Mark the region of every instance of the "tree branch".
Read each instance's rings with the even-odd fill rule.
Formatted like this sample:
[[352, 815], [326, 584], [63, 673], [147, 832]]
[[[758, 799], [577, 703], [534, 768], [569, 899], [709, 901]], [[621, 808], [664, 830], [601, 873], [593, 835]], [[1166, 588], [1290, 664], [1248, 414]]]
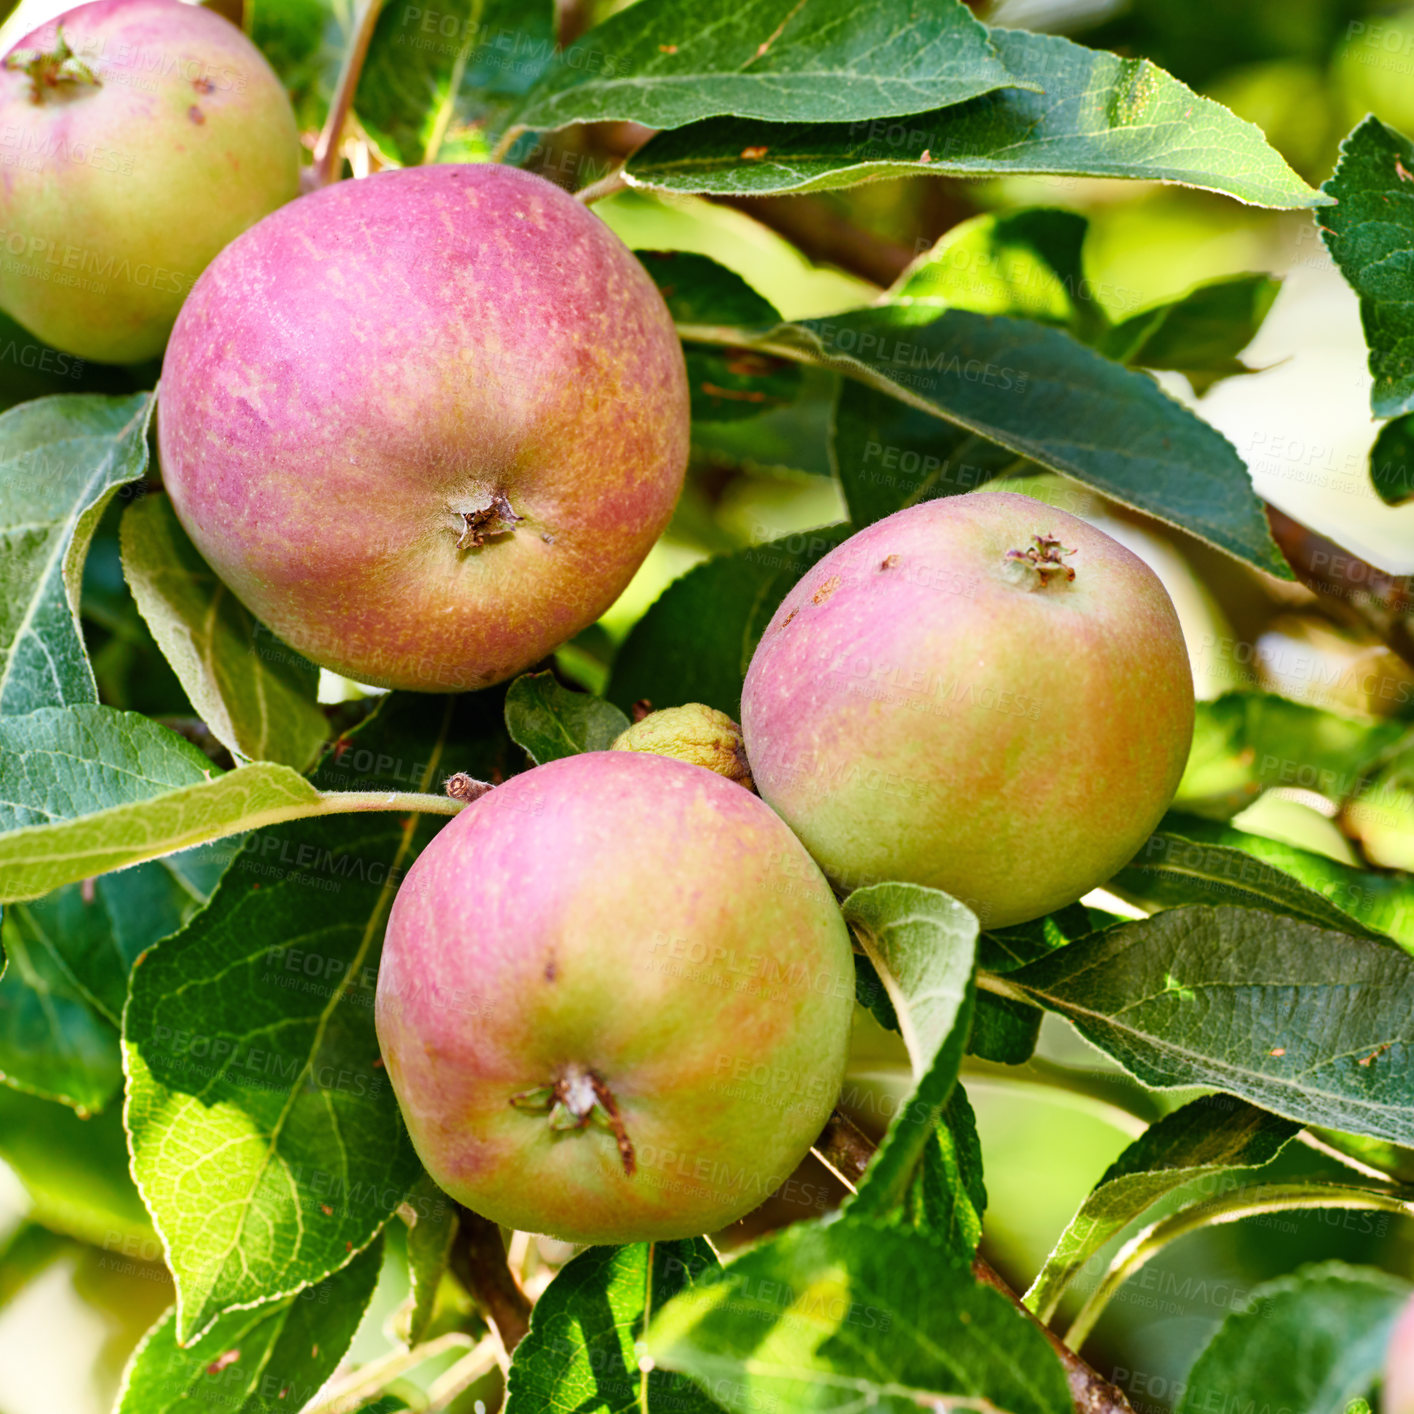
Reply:
[[528, 1330], [531, 1304], [509, 1268], [499, 1226], [457, 1204], [458, 1228], [450, 1255], [451, 1268], [499, 1339], [507, 1360]]
[[[1019, 1297], [985, 1259], [978, 1255], [973, 1258], [972, 1270], [978, 1280], [999, 1292], [1034, 1326], [1045, 1336], [1063, 1367], [1077, 1414], [1133, 1414], [1132, 1407], [1123, 1392], [1106, 1380], [1023, 1305]], [[813, 1148], [816, 1155], [853, 1189], [862, 1177], [877, 1147], [869, 1138], [841, 1109], [836, 1109]]]
[[1379, 637], [1402, 661], [1414, 668], [1414, 632], [1410, 617], [1414, 610], [1414, 593], [1409, 576], [1394, 576], [1375, 567], [1271, 505], [1266, 507], [1274, 538], [1302, 584], [1324, 599], [1343, 605], [1348, 615]]
[[382, 0], [361, 0], [324, 127], [320, 134], [314, 152], [314, 161], [305, 181], [309, 190], [316, 190], [338, 180], [342, 158], [342, 137], [374, 30], [382, 8]]

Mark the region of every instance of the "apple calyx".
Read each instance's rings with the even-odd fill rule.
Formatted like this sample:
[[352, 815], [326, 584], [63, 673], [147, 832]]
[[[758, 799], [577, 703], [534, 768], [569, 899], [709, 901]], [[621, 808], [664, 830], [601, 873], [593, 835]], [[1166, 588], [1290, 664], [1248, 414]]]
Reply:
[[612, 1092], [599, 1076], [583, 1067], [571, 1062], [553, 1084], [540, 1086], [511, 1096], [510, 1105], [524, 1111], [548, 1114], [548, 1126], [555, 1131], [580, 1130], [592, 1125], [612, 1133], [616, 1141], [625, 1174], [631, 1178], [636, 1170], [636, 1156]]
[[496, 491], [481, 499], [481, 503], [464, 510], [455, 510], [454, 514], [460, 517], [462, 523], [456, 549], [480, 548], [488, 538], [511, 533], [524, 518], [514, 512], [504, 493]]
[[1021, 582], [1030, 590], [1044, 589], [1054, 582], [1072, 582], [1076, 576], [1075, 568], [1066, 564], [1063, 557], [1075, 555], [1076, 549], [1064, 547], [1060, 539], [1048, 534], [1039, 534], [1032, 537], [1032, 546], [1024, 550], [1012, 549], [1007, 551], [1005, 557], [1016, 581]]
[[70, 47], [64, 35], [62, 26], [57, 26], [54, 49], [48, 50], [15, 50], [4, 59], [3, 66], [6, 70], [24, 72], [31, 81], [31, 101], [36, 104], [43, 103], [47, 90], [57, 89], [64, 84], [84, 84], [101, 88], [101, 82], [87, 63], [78, 57]]

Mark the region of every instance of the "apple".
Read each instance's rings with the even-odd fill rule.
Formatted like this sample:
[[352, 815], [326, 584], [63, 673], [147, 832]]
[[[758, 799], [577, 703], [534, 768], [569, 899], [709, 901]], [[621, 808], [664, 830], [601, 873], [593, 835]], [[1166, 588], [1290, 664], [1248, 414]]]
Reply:
[[691, 703], [649, 712], [621, 733], [609, 748], [616, 751], [648, 752], [670, 757], [709, 769], [750, 789], [754, 789], [747, 760], [740, 726], [725, 713], [701, 703]]
[[160, 354], [183, 300], [206, 265], [232, 239], [298, 193], [300, 140], [288, 96], [264, 57], [237, 27], [209, 10], [172, 0], [100, 0], [71, 10], [18, 41], [0, 69], [0, 307], [36, 336], [68, 354], [110, 363], [137, 362]]
[[1381, 1408], [1384, 1414], [1414, 1414], [1414, 1300], [1410, 1300], [1404, 1308], [1394, 1326], [1389, 1346], [1382, 1392]]
[[686, 469], [689, 411], [684, 359], [667, 308], [644, 268], [596, 216], [547, 180], [517, 169], [491, 164], [416, 167], [338, 183], [286, 205], [230, 245], [200, 278], [179, 317], [163, 366], [158, 438], [164, 479], [180, 521], [219, 576], [272, 630], [313, 661], [363, 683], [438, 692], [479, 688], [521, 672], [596, 619], [623, 589], [670, 517]]
[[893, 879], [941, 889], [968, 905], [989, 928], [1028, 920], [1072, 902], [1116, 872], [1152, 833], [1177, 788], [1191, 741], [1195, 709], [1189, 663], [1176, 613], [1157, 576], [1135, 555], [1087, 523], [1019, 494], [980, 492], [911, 506], [865, 528], [826, 555], [788, 592], [749, 662], [740, 718], [752, 775], [761, 794], [793, 828], [830, 878], [843, 888]]
[[458, 1201], [500, 1224], [584, 1244], [682, 1238], [722, 1228], [761, 1203], [803, 1159], [831, 1114], [843, 1076], [854, 998], [852, 947], [831, 889], [797, 840], [760, 798], [712, 771], [655, 754], [609, 751], [562, 758], [513, 778], [469, 805], [436, 836], [406, 875], [391, 910], [377, 985], [376, 1020], [383, 1058], [414, 1145], [431, 1176]]

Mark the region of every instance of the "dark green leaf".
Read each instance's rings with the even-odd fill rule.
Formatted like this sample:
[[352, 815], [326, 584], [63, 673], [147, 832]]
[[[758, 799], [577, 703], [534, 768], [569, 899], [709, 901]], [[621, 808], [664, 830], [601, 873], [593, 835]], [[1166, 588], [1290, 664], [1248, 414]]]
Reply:
[[195, 1406], [221, 1414], [286, 1414], [306, 1407], [327, 1381], [348, 1349], [378, 1282], [382, 1244], [378, 1241], [329, 1278], [294, 1295], [251, 1309], [233, 1311], [219, 1318], [200, 1339], [184, 1347], [178, 1344], [176, 1314], [169, 1310], [145, 1337], [126, 1370], [115, 1414], [183, 1414]]
[[746, 7], [729, 0], [644, 0], [608, 18], [571, 47], [515, 114], [516, 123], [536, 130], [592, 121], [629, 121], [666, 129], [725, 113], [776, 121], [844, 121], [911, 112], [958, 102], [1016, 82], [997, 56], [986, 31], [957, 0], [937, 0], [925, 7], [900, 0], [858, 6], [851, 0], [821, 0], [807, 8], [796, 0], [757, 0]]
[[1110, 1166], [1065, 1229], [1025, 1297], [1026, 1305], [1043, 1321], [1049, 1323], [1069, 1283], [1105, 1244], [1162, 1197], [1205, 1175], [1262, 1166], [1272, 1161], [1301, 1126], [1222, 1094], [1197, 1099], [1154, 1124]]
[[301, 771], [310, 766], [328, 734], [328, 723], [317, 703], [318, 667], [274, 637], [224, 585], [187, 537], [167, 496], [149, 495], [131, 505], [122, 518], [122, 568], [140, 611], [203, 723], [239, 759], [284, 763]]
[[1106, 333], [1097, 345], [1101, 352], [1123, 363], [1182, 373], [1199, 396], [1223, 378], [1255, 372], [1237, 356], [1252, 341], [1267, 316], [1282, 282], [1265, 274], [1241, 274], [1201, 284], [1179, 298], [1137, 313]]
[[1168, 396], [1149, 377], [1106, 360], [1059, 329], [1027, 321], [918, 304], [884, 305], [776, 329], [760, 343], [767, 351], [793, 349], [1046, 467], [1067, 474], [1112, 498], [1189, 531], [1239, 559], [1286, 579], [1293, 577], [1272, 540], [1244, 462], [1220, 433]]
[[1184, 907], [1094, 933], [1007, 976], [1006, 987], [1068, 1018], [1089, 1041], [1106, 1051], [1145, 1084], [1157, 1087], [1206, 1086], [1224, 1089], [1287, 1118], [1405, 1143], [1414, 1142], [1414, 960], [1391, 943], [1343, 934], [1252, 909]]
[[1322, 855], [1197, 816], [1173, 813], [1130, 864], [1106, 885], [1113, 891], [1150, 909], [1199, 902], [1221, 902], [1286, 912], [1310, 922], [1351, 932], [1362, 932], [1361, 926], [1390, 936], [1414, 952], [1414, 886], [1407, 878], [1349, 867]]
[[834, 526], [791, 536], [710, 561], [695, 568], [671, 585], [635, 626], [617, 653], [608, 695], [624, 708], [644, 699], [655, 709], [692, 702], [704, 703], [738, 718], [742, 683], [755, 646], [775, 609], [798, 578], [853, 530], [848, 526]]
[[1369, 1393], [1383, 1371], [1392, 1326], [1411, 1291], [1410, 1284], [1380, 1271], [1333, 1263], [1311, 1267], [1253, 1289], [1248, 1304], [1229, 1315], [1188, 1375], [1175, 1414], [1200, 1414], [1209, 1408], [1291, 1410], [1306, 1414], [1348, 1414], [1354, 1402]]
[[0, 411], [47, 396], [82, 393], [124, 394], [152, 384], [156, 374], [145, 383], [136, 380], [135, 374], [148, 371], [145, 367], [138, 370], [93, 363], [48, 346], [0, 311]]
[[841, 379], [835, 414], [832, 452], [853, 525], [861, 528], [902, 508], [941, 496], [961, 494], [980, 488], [999, 475], [1025, 467], [1025, 459], [978, 434], [903, 403], [890, 394], [849, 379]]
[[688, 1380], [663, 1368], [642, 1372], [638, 1347], [649, 1315], [675, 1296], [721, 1275], [715, 1255], [704, 1239], [589, 1249], [575, 1257], [557, 1275], [533, 1309], [529, 1332], [516, 1349], [509, 1373], [505, 1414], [536, 1414], [557, 1408], [584, 1414], [654, 1414], [671, 1410], [681, 1414], [714, 1414], [721, 1407]]
[[1343, 141], [1337, 170], [1321, 189], [1340, 204], [1320, 214], [1324, 242], [1345, 278], [1359, 296], [1372, 380], [1371, 405], [1376, 416], [1388, 418], [1414, 410], [1414, 314], [1409, 293], [1414, 277], [1414, 143], [1370, 115]]
[[0, 932], [9, 966], [0, 982], [0, 1070], [6, 1083], [90, 1111], [101, 1110], [122, 1084], [119, 1030], [130, 968], [143, 949], [180, 927], [207, 900], [227, 857], [207, 847], [77, 885], [69, 885], [35, 902], [8, 906]]
[[657, 1365], [683, 1371], [708, 1388], [734, 1414], [755, 1414], [764, 1407], [804, 1414], [866, 1407], [881, 1414], [911, 1414], [939, 1403], [939, 1397], [983, 1397], [1008, 1414], [1074, 1414], [1064, 1372], [1044, 1336], [998, 1292], [975, 1281], [966, 1260], [923, 1233], [846, 1218], [826, 1226], [802, 1223], [738, 1258], [715, 1280], [703, 1283], [669, 1303], [650, 1324], [647, 1346]]
[[[291, 823], [253, 835], [206, 908], [183, 930], [145, 955], [134, 972], [123, 1037], [129, 1084], [127, 1119], [134, 1173], [167, 1247], [178, 1291], [178, 1329], [188, 1339], [231, 1305], [267, 1300], [327, 1276], [374, 1237], [420, 1174], [380, 1061], [371, 1005], [386, 914], [405, 871], [443, 820], [381, 812]], [[506, 770], [510, 748], [501, 728], [502, 696], [495, 692], [447, 698], [394, 695], [323, 763], [314, 780], [322, 788], [428, 789], [453, 769], [485, 777]]]
[[925, 174], [987, 176], [1007, 174], [1092, 175], [1172, 182], [1218, 191], [1253, 204], [1282, 208], [1320, 206], [1323, 197], [1305, 184], [1253, 126], [1210, 99], [1201, 98], [1149, 62], [1091, 50], [1060, 37], [993, 28], [990, 35], [1008, 71], [1039, 91], [1007, 86], [965, 103], [925, 113], [918, 103], [896, 121], [848, 121], [882, 114], [882, 109], [859, 115], [834, 112], [795, 114], [773, 124], [721, 119], [655, 138], [630, 161], [626, 174], [635, 185], [683, 192], [758, 195], [825, 190], [883, 177]]
[[557, 59], [554, 46], [554, 8], [550, 0], [440, 0], [437, 6], [386, 5], [376, 25], [354, 103], [360, 121], [386, 158], [404, 166], [441, 161], [473, 161], [487, 152], [486, 132], [500, 129], [506, 111], [534, 87], [548, 66]]
[[[801, 369], [796, 365], [747, 350], [723, 350], [689, 342], [684, 348], [694, 421], [735, 421], [790, 404], [801, 390]], [[675, 322], [682, 324], [715, 324], [748, 327], [778, 323], [779, 313], [738, 275], [705, 256], [689, 252], [638, 252], [639, 258], [661, 291]]]
[[1414, 497], [1414, 412], [1392, 420], [1383, 426], [1370, 453], [1370, 476], [1377, 493], [1386, 504], [1398, 505]]
[[97, 700], [96, 687], [81, 635], [77, 611], [85, 554], [104, 506], [119, 486], [143, 475], [147, 464], [146, 430], [155, 401], [150, 393], [121, 397], [69, 394], [37, 400], [0, 414], [0, 538], [5, 545], [5, 573], [0, 588], [0, 716]]
[[578, 753], [607, 750], [629, 724], [629, 719], [613, 704], [595, 696], [563, 687], [550, 671], [524, 675], [512, 683], [505, 697], [505, 717], [508, 734], [538, 765]]

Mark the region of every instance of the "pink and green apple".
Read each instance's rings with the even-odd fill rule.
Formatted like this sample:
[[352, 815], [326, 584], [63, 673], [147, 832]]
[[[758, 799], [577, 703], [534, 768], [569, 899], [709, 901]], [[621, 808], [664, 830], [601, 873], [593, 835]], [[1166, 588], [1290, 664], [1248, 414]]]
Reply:
[[42, 340], [82, 358], [122, 364], [159, 355], [184, 298], [211, 259], [234, 238], [299, 192], [299, 136], [288, 96], [263, 56], [238, 28], [207, 9], [173, 0], [98, 0], [70, 11], [19, 41], [0, 66], [0, 307]]
[[1136, 555], [1085, 522], [1018, 494], [981, 492], [912, 506], [869, 526], [826, 555], [788, 594], [768, 625], [745, 675], [741, 720], [752, 775], [761, 794], [790, 824], [832, 880], [844, 888], [891, 879], [940, 888], [969, 905], [988, 927], [1021, 922], [1074, 901], [1119, 870], [1153, 830], [1176, 791], [1191, 740], [1195, 707], [1189, 663], [1175, 610], [1158, 578]]
[[593, 621], [616, 599], [668, 521], [683, 480], [688, 444], [688, 396], [683, 356], [666, 305], [642, 266], [597, 217], [547, 180], [517, 169], [490, 164], [419, 167], [338, 183], [283, 207], [230, 245], [198, 281], [179, 318], [163, 366], [158, 436], [164, 479], [184, 528], [223, 580], [260, 619], [311, 660], [362, 682], [434, 692], [482, 688], [530, 666]]
[[841, 1084], [853, 1009], [854, 973], [850, 940], [830, 888], [799, 842], [759, 797], [712, 771], [654, 754], [615, 750], [563, 758], [515, 777], [472, 803], [437, 835], [407, 874], [391, 911], [378, 982], [376, 1018], [383, 1057], [415, 1147], [432, 1177], [457, 1200], [500, 1224], [583, 1243], [618, 1243], [683, 1237], [718, 1229], [745, 1215], [788, 1178], [826, 1124]]

